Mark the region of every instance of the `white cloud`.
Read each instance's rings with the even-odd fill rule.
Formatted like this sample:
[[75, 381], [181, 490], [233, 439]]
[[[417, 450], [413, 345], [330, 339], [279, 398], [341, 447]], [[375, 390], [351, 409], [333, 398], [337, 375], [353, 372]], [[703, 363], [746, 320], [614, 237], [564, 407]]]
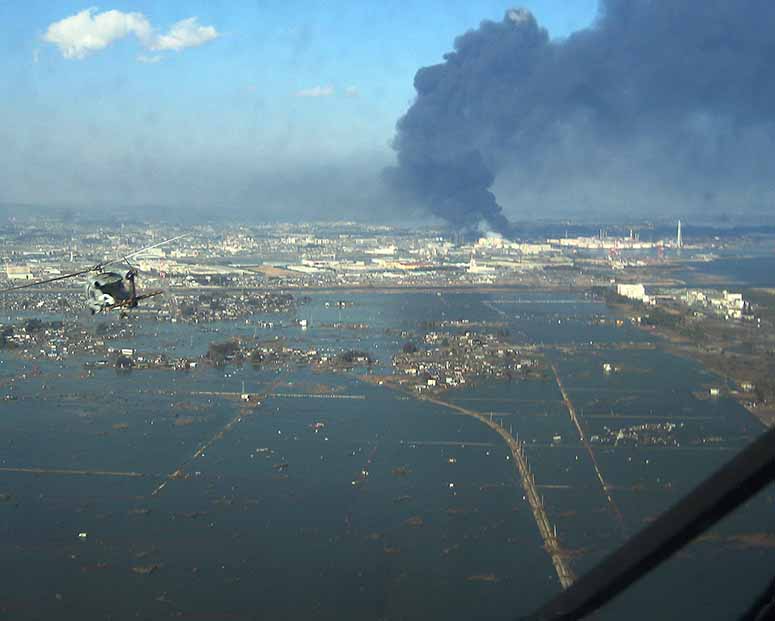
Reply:
[[43, 39], [58, 46], [63, 56], [69, 59], [81, 59], [93, 52], [103, 49], [115, 41], [132, 34], [143, 40], [150, 37], [152, 29], [147, 19], [140, 13], [125, 13], [115, 10], [95, 14], [96, 9], [90, 8], [49, 25]]
[[197, 47], [218, 37], [219, 34], [213, 26], [203, 26], [198, 24], [197, 17], [191, 17], [177, 22], [172, 26], [167, 34], [155, 36], [148, 48], [155, 51], [171, 50], [178, 51], [190, 47]]
[[152, 64], [157, 63], [162, 60], [162, 55], [147, 55], [141, 54], [136, 57], [137, 62], [148, 64]]
[[345, 95], [349, 97], [356, 97], [359, 95], [359, 91], [357, 87], [355, 86], [348, 86], [345, 90]]
[[319, 85], [311, 88], [301, 90], [297, 91], [296, 96], [301, 97], [326, 97], [331, 96], [335, 94], [335, 90], [333, 86], [329, 85]]
[[97, 13], [95, 8], [88, 8], [76, 14], [51, 24], [43, 36], [44, 40], [57, 46], [64, 57], [70, 59], [81, 59], [94, 52], [104, 49], [116, 41], [132, 35], [136, 37], [144, 48], [155, 51], [173, 50], [178, 51], [190, 47], [195, 47], [217, 38], [219, 34], [214, 27], [199, 25], [195, 16], [176, 22], [166, 34], [158, 34], [147, 18], [141, 12], [126, 13], [117, 10], [113, 10]]

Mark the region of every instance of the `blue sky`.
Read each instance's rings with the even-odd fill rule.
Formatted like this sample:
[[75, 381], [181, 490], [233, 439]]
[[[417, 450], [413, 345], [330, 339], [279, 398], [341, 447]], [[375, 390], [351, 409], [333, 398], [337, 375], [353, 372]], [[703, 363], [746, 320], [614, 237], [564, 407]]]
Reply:
[[[51, 24], [90, 8], [89, 4], [70, 2], [0, 2], [0, 88], [5, 95], [0, 100], [0, 144], [4, 145], [1, 163], [7, 170], [0, 202], [108, 202], [112, 189], [127, 202], [173, 203], [183, 184], [196, 196], [208, 196], [202, 170], [211, 173], [215, 187], [229, 187], [245, 174], [267, 175], [296, 166], [305, 171], [317, 164], [390, 159], [389, 143], [395, 123], [413, 98], [412, 78], [419, 67], [439, 62], [456, 37], [485, 19], [500, 20], [510, 5], [500, 2], [322, 2], [115, 2], [97, 7], [95, 14], [110, 10], [141, 14], [160, 35], [178, 21], [195, 16], [199, 25], [215, 28], [216, 38], [175, 52], [127, 35], [80, 58], [65, 58], [60, 47], [44, 39]], [[594, 21], [597, 0], [535, 0], [523, 2], [554, 37], [561, 37]], [[329, 96], [298, 96], [302, 92], [325, 94]]]

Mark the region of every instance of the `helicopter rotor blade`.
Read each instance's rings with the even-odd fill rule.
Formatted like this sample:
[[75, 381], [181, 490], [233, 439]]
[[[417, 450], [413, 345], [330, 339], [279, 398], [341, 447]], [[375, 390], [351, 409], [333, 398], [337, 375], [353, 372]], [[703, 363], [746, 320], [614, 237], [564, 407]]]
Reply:
[[106, 266], [124, 261], [132, 267], [128, 260], [129, 259], [138, 255], [147, 250], [161, 246], [188, 236], [188, 234], [183, 234], [151, 245], [143, 248], [118, 259], [110, 260], [96, 264], [96, 265], [79, 271], [59, 276], [53, 278], [36, 281], [4, 289], [0, 289], [0, 294], [25, 289], [81, 276], [94, 272], [99, 272]]
[[187, 233], [171, 238], [167, 239], [145, 247], [124, 256], [107, 260], [98, 264], [95, 269], [101, 269], [107, 266], [124, 262], [128, 264], [131, 267], [133, 267], [129, 260], [129, 259], [139, 255], [148, 250], [159, 247], [161, 246], [186, 237], [191, 235]]
[[52, 278], [37, 281], [3, 289], [0, 290], [0, 294], [34, 287], [41, 285], [65, 280], [91, 273], [96, 268], [89, 268], [80, 271]]
[[155, 244], [150, 245], [135, 251], [123, 257], [124, 261], [128, 261], [128, 260], [141, 254], [147, 250], [151, 250], [153, 248], [157, 248], [173, 242], [188, 236], [188, 232], [183, 234], [176, 237], [171, 237]]

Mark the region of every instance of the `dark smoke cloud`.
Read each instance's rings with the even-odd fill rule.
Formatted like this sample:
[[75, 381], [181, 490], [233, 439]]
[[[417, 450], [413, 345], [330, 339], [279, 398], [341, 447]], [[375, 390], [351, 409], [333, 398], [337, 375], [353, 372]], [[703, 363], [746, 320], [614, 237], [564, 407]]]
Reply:
[[465, 230], [483, 224], [508, 234], [510, 227], [491, 189], [497, 177], [499, 193], [523, 219], [553, 212], [569, 215], [583, 211], [648, 216], [661, 213], [768, 212], [775, 201], [775, 1], [759, 0], [602, 0], [597, 23], [563, 40], [552, 40], [526, 9], [509, 10], [501, 22], [483, 21], [479, 28], [457, 38], [444, 63], [420, 69], [415, 76], [416, 101], [398, 122], [394, 144], [398, 164], [384, 172], [390, 184], [425, 204], [432, 213]]

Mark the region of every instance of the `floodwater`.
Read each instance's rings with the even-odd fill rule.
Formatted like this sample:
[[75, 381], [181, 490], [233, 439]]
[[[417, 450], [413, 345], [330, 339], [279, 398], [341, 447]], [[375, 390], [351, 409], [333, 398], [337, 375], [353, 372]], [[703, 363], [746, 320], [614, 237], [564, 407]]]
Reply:
[[[0, 352], [0, 374], [17, 400], [0, 402], [0, 534], [3, 579], [0, 589], [0, 616], [15, 619], [266, 619], [326, 618], [335, 619], [513, 619], [530, 611], [561, 590], [508, 450], [500, 436], [476, 420], [358, 379], [363, 370], [326, 375], [305, 369], [257, 370], [250, 365], [214, 369], [204, 366], [189, 372], [99, 370], [86, 375], [82, 359], [37, 365]], [[203, 326], [138, 322], [136, 339], [123, 345], [180, 356], [203, 355], [209, 342], [231, 338], [284, 338], [289, 345], [334, 352], [351, 348], [370, 351], [378, 358], [373, 373], [389, 373], [391, 356], [408, 340], [421, 341], [419, 322], [458, 320], [505, 322], [515, 344], [537, 344], [556, 366], [588, 437], [639, 424], [675, 420], [680, 446], [591, 445], [598, 469], [613, 493], [609, 503], [551, 373], [541, 380], [478, 384], [443, 394], [443, 399], [489, 414], [527, 444], [527, 454], [550, 519], [578, 575], [659, 514], [763, 430], [734, 400], [700, 400], [693, 394], [719, 381], [691, 362], [644, 345], [651, 337], [631, 326], [614, 327], [607, 307], [582, 297], [545, 294], [435, 294], [409, 293], [316, 295], [293, 316], [255, 317], [278, 322], [272, 329], [256, 328], [253, 321]], [[620, 599], [601, 618], [729, 618], [744, 610], [767, 581], [774, 562], [773, 492], [771, 488]], [[215, 393], [240, 393], [274, 391], [257, 406]], [[336, 323], [368, 323], [368, 330], [321, 327]], [[309, 319], [310, 330], [292, 327], [293, 318]], [[604, 376], [602, 363], [613, 363], [620, 372]], [[58, 473], [22, 472], [22, 468], [52, 469]], [[342, 298], [353, 305], [340, 309], [333, 304]], [[323, 391], [338, 398], [310, 397]]]
[[703, 263], [694, 263], [687, 269], [676, 270], [675, 275], [683, 280], [690, 286], [706, 286], [704, 277], [712, 277], [718, 286], [735, 287], [752, 287], [771, 288], [775, 287], [775, 249], [769, 247], [764, 250], [756, 248], [762, 254], [758, 256], [736, 257], [724, 256], [716, 260]]

